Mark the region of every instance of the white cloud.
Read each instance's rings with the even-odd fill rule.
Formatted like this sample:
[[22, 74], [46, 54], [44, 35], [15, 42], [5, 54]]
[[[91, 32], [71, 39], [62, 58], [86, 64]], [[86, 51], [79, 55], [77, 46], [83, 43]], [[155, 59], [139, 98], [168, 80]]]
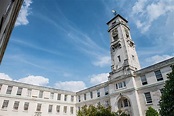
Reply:
[[64, 90], [72, 91], [76, 92], [80, 90], [87, 88], [86, 87], [85, 83], [82, 81], [66, 81], [64, 82], [60, 81], [56, 83], [55, 86], [56, 88]]
[[157, 0], [153, 2], [152, 1], [144, 0], [138, 0], [134, 5], [132, 8], [132, 12], [131, 13], [132, 17], [134, 20], [137, 26], [137, 28], [141, 29], [142, 34], [143, 33], [147, 32], [149, 28], [150, 28], [152, 24], [155, 20], [159, 19], [160, 16], [164, 15], [168, 16], [168, 13], [173, 12], [174, 12], [174, 2], [171, 0], [166, 1], [162, 0]]
[[16, 81], [24, 83], [36, 85], [43, 86], [48, 84], [49, 83], [49, 79], [42, 76], [36, 76], [30, 75], [30, 76], [22, 78], [18, 80], [16, 80]]
[[90, 81], [91, 84], [96, 85], [107, 81], [108, 79], [109, 73], [100, 73], [102, 74], [92, 75]]
[[154, 64], [162, 61], [173, 57], [173, 56], [168, 55], [164, 55], [160, 56], [161, 55], [156, 55], [149, 58], [147, 58], [144, 60], [148, 63]]
[[98, 60], [95, 62], [92, 63], [96, 66], [102, 67], [107, 66], [111, 64], [111, 60], [110, 56], [105, 56], [101, 57], [98, 57]]
[[23, 25], [27, 25], [29, 22], [27, 18], [27, 17], [30, 13], [30, 5], [32, 4], [32, 0], [24, 0], [24, 2], [19, 13], [17, 20], [15, 24], [15, 26]]
[[8, 75], [4, 73], [0, 73], [0, 79], [11, 80], [13, 79]]

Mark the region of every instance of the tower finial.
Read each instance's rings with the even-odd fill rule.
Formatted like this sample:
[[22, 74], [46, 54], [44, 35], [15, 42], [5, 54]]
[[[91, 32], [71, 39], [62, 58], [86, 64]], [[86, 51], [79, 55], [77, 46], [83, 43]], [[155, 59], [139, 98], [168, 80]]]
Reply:
[[118, 13], [114, 10], [112, 10], [112, 12], [114, 15], [115, 17], [117, 14]]

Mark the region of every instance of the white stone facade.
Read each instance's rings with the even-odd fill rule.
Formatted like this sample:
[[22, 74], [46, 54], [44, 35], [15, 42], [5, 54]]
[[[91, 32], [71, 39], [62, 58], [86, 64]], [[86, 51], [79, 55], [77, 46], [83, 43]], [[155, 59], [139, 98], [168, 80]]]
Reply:
[[113, 111], [117, 111], [119, 109], [123, 110], [132, 116], [145, 116], [145, 113], [148, 107], [151, 106], [157, 110], [159, 109], [159, 102], [162, 90], [167, 79], [167, 74], [171, 72], [171, 65], [174, 65], [174, 58], [169, 59], [159, 63], [153, 65], [146, 68], [140, 69], [140, 66], [134, 43], [131, 38], [127, 20], [125, 20], [121, 15], [117, 15], [107, 23], [109, 27], [108, 31], [111, 37], [111, 55], [112, 63], [111, 67], [112, 71], [111, 71], [107, 82], [94, 86], [78, 92], [72, 92], [60, 90], [52, 88], [43, 87], [21, 83], [12, 81], [2, 80], [0, 78], [0, 116], [53, 116], [58, 115], [75, 116], [77, 112], [82, 106], [87, 105], [96, 105], [100, 104], [106, 107], [111, 106]]

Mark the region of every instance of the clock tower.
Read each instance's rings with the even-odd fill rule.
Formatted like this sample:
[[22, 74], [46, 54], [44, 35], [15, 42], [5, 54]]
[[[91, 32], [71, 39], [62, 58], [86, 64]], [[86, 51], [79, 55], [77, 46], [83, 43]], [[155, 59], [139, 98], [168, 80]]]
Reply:
[[110, 75], [112, 74], [116, 75], [113, 77], [113, 76], [109, 76], [113, 78], [114, 78], [125, 75], [131, 74], [131, 72], [135, 71], [141, 68], [140, 67], [140, 66], [137, 54], [135, 49], [135, 45], [131, 37], [130, 33], [130, 29], [128, 25], [128, 21], [121, 16], [122, 15], [116, 14], [115, 13], [115, 17], [110, 20], [107, 24], [109, 27], [108, 31], [110, 36], [110, 45], [111, 61], [112, 65], [111, 66], [111, 71]]

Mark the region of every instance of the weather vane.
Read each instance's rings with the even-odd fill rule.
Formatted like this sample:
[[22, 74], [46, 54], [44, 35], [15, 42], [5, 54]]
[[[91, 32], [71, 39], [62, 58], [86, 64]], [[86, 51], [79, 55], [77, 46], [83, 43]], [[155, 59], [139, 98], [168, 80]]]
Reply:
[[114, 10], [112, 10], [112, 12], [114, 15], [115, 17], [117, 14], [118, 13]]

